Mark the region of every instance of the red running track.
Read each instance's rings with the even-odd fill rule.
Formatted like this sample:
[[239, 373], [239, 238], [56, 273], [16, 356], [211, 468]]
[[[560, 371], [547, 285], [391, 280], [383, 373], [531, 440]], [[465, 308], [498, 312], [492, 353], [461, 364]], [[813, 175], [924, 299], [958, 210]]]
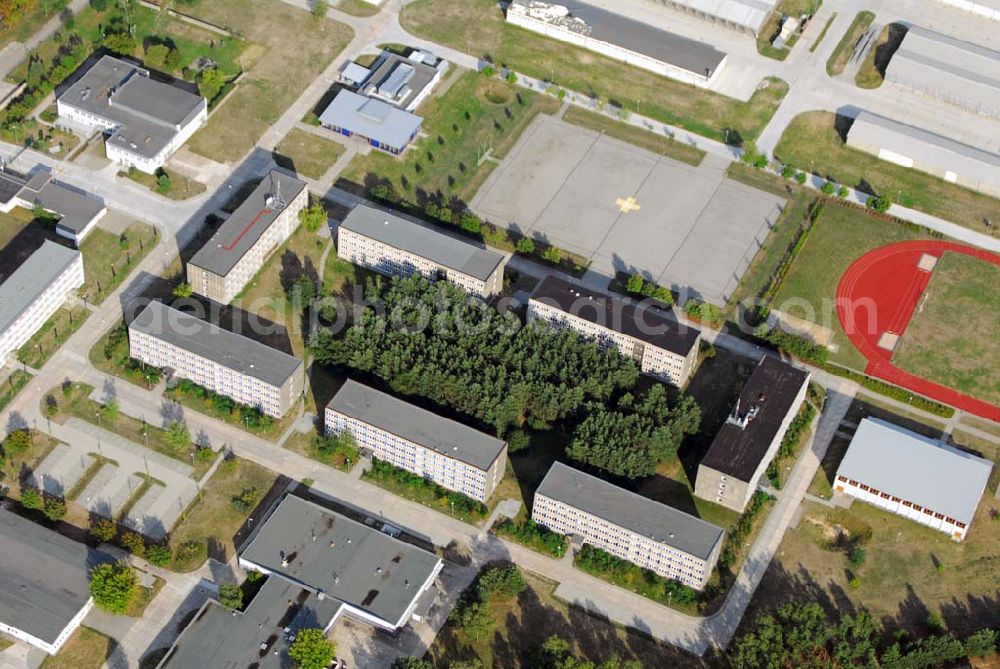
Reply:
[[923, 253], [940, 258], [945, 251], [960, 253], [1000, 266], [1000, 256], [983, 250], [950, 242], [923, 240], [896, 243], [873, 250], [854, 262], [842, 276], [837, 289], [837, 313], [842, 327], [853, 344], [868, 360], [866, 373], [933, 399], [1000, 423], [1000, 407], [975, 398], [901, 370], [891, 363], [892, 352], [878, 347], [879, 340], [883, 333], [903, 334], [932, 275], [917, 268]]

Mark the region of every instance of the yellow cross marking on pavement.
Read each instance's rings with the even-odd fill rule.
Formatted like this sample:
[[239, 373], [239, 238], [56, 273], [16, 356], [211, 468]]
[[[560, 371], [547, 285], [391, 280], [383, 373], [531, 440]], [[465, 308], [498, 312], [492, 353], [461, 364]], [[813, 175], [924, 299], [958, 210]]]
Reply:
[[627, 213], [638, 210], [642, 207], [637, 202], [634, 197], [631, 196], [626, 199], [619, 198], [614, 202], [619, 208], [621, 214]]

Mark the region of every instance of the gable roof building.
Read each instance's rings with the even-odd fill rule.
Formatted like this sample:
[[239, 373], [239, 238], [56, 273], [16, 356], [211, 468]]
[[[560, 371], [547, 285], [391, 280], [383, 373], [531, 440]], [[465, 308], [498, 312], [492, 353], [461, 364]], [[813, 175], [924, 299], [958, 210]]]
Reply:
[[158, 666], [185, 668], [194, 666], [279, 668], [288, 666], [287, 651], [298, 629], [318, 628], [328, 632], [344, 614], [390, 632], [396, 632], [412, 619], [421, 619], [436, 597], [435, 581], [444, 563], [429, 552], [299, 497], [287, 494], [258, 529], [239, 558], [240, 567], [265, 573], [267, 581], [243, 612], [234, 613], [211, 601], [204, 605]]
[[908, 30], [897, 50], [886, 67], [885, 80], [976, 113], [1000, 119], [1000, 52], [917, 26], [912, 26]]
[[107, 54], [91, 64], [84, 64], [85, 71], [57, 96], [58, 113], [69, 120], [89, 128], [101, 128], [106, 134], [107, 157], [129, 167], [134, 167], [148, 173], [154, 173], [207, 119], [207, 100], [178, 86], [152, 79], [149, 71], [123, 59]]
[[893, 163], [925, 172], [943, 179], [1000, 198], [1000, 155], [958, 142], [949, 138], [866, 111], [861, 111], [848, 130], [847, 145]]
[[718, 432], [699, 466], [694, 494], [742, 513], [757, 487], [758, 482], [776, 453], [792, 420], [798, 412], [806, 395], [810, 373], [776, 358], [766, 356], [760, 361], [741, 391], [733, 411]]
[[619, 487], [557, 461], [552, 465], [535, 494], [532, 512], [532, 519], [561, 534], [581, 537], [584, 542], [697, 589], [704, 587], [718, 558], [724, 533], [723, 529], [696, 517]]
[[834, 485], [835, 491], [847, 494], [946, 533], [958, 541], [965, 538], [992, 470], [992, 462], [879, 419], [865, 418], [861, 422], [838, 469]]
[[56, 654], [93, 606], [88, 582], [90, 569], [111, 558], [0, 507], [0, 631], [52, 654]]
[[359, 203], [345, 217], [338, 229], [338, 256], [351, 262], [390, 276], [406, 276], [417, 272], [432, 280], [442, 277], [476, 295], [487, 297], [501, 291], [505, 256], [470, 240], [457, 237], [425, 224], [415, 222], [387, 211]]

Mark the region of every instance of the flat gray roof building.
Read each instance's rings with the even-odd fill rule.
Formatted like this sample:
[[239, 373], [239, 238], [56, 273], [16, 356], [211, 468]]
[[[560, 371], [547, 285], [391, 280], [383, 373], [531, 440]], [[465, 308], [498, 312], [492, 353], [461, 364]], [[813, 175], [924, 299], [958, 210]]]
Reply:
[[608, 521], [616, 525], [675, 548], [698, 558], [707, 560], [724, 535], [723, 529], [679, 510], [629, 491], [559, 462], [554, 462], [536, 492], [537, 493]]
[[504, 441], [458, 422], [444, 417], [357, 382], [349, 378], [329, 403], [329, 408], [347, 416], [374, 426], [441, 454], [486, 471], [507, 446]]
[[848, 131], [847, 145], [867, 151], [892, 162], [924, 171], [971, 188], [1000, 196], [1000, 155], [958, 142], [952, 139], [866, 111], [861, 110]]
[[110, 558], [60, 534], [23, 518], [0, 507], [0, 622], [46, 644], [59, 645], [80, 621], [81, 616], [91, 606], [88, 580], [90, 569]]
[[7, 206], [15, 196], [20, 201], [9, 205], [20, 204], [27, 207], [40, 206], [60, 217], [57, 223], [57, 231], [62, 235], [79, 243], [95, 223], [107, 211], [103, 201], [53, 179], [51, 173], [41, 170], [34, 173], [30, 178], [8, 169], [2, 169], [0, 173], [0, 205]]
[[[703, 76], [716, 71], [726, 58], [726, 54], [705, 43], [682, 36], [578, 0], [552, 0], [554, 4], [566, 7], [570, 17], [558, 19], [559, 25], [571, 31], [587, 35], [593, 38]], [[531, 0], [514, 0], [513, 4], [530, 5]]]
[[72, 263], [76, 262], [80, 256], [80, 252], [51, 241], [47, 240], [11, 274], [0, 283], [0, 333], [5, 332]]
[[[403, 56], [393, 52], [383, 50], [371, 67], [370, 73], [362, 81], [360, 92], [369, 96], [381, 98], [401, 109], [412, 111], [427, 94], [427, 89], [438, 81], [447, 64], [435, 59], [425, 62], [419, 51], [416, 58]], [[345, 76], [356, 77], [361, 73], [356, 70], [345, 71]]]
[[860, 482], [894, 496], [950, 517], [968, 525], [972, 520], [992, 470], [993, 463], [879, 419], [865, 418], [861, 422], [837, 471], [837, 476]]
[[113, 123], [116, 127], [106, 141], [145, 158], [154, 158], [167, 146], [181, 130], [204, 110], [207, 101], [203, 98], [179, 87], [151, 79], [148, 71], [129, 62], [110, 55], [104, 55], [58, 96], [59, 102]]
[[246, 337], [224, 329], [161, 303], [153, 300], [129, 324], [129, 330], [134, 330], [164, 341], [244, 375], [258, 379], [272, 386], [279, 387], [303, 365], [300, 359]]
[[273, 169], [217, 230], [210, 240], [204, 244], [189, 262], [219, 276], [226, 276], [254, 245], [284, 210], [274, 205], [278, 194], [286, 204], [296, 198], [308, 185], [303, 181]]
[[211, 601], [204, 606], [158, 666], [188, 669], [193, 666], [274, 669], [291, 666], [287, 653], [291, 636], [304, 627], [328, 630], [344, 612], [394, 631], [406, 623], [422, 604], [430, 604], [426, 594], [434, 592], [433, 583], [443, 564], [435, 555], [299, 497], [287, 495], [260, 527], [241, 557], [241, 565], [271, 574], [243, 613], [235, 613]]
[[912, 88], [917, 91], [977, 113], [992, 117], [1000, 117], [1000, 52], [916, 26], [911, 26], [886, 68], [886, 80]]
[[368, 97], [346, 90], [341, 90], [322, 113], [319, 118], [321, 124], [347, 136], [358, 135], [369, 140], [372, 145], [394, 153], [400, 153], [420, 130], [422, 118], [383, 101]]
[[473, 242], [457, 238], [428, 226], [411, 221], [386, 211], [359, 203], [344, 219], [339, 228], [349, 230], [392, 247], [421, 257], [440, 265], [484, 281], [488, 279], [503, 261], [503, 255], [489, 250]]

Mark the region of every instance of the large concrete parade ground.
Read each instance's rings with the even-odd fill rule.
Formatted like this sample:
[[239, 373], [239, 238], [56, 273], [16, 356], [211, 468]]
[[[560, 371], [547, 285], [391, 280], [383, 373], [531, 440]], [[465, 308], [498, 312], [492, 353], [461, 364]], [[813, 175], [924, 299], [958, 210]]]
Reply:
[[540, 114], [471, 202], [474, 210], [493, 223], [574, 252], [591, 259], [591, 269], [611, 277], [617, 272], [639, 271], [660, 284], [720, 305], [729, 296], [780, 214], [784, 199], [725, 178], [723, 163], [709, 157], [696, 168], [548, 116]]

